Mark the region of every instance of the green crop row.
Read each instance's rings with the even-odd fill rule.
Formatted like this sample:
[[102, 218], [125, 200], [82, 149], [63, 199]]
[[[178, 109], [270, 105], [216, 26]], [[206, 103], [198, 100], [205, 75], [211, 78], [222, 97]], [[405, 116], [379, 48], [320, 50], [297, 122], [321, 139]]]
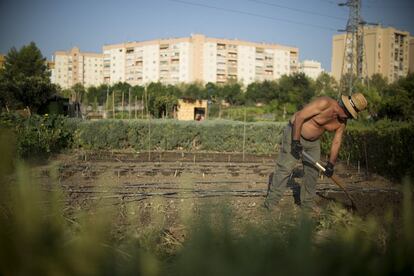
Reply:
[[198, 151], [241, 152], [244, 150], [248, 153], [273, 153], [277, 151], [281, 133], [285, 123], [246, 123], [222, 120], [198, 122], [189, 121], [189, 122], [170, 120], [134, 120], [130, 121], [112, 120], [106, 120], [104, 121], [90, 121], [79, 123], [74, 140], [76, 145], [79, 147], [90, 149], [119, 149], [132, 148], [139, 151], [146, 150], [175, 150]]

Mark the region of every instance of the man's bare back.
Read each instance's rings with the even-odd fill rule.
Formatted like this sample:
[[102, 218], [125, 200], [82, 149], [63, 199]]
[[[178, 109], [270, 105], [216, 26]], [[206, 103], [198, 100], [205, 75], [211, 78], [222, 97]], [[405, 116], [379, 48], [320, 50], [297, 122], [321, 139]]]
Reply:
[[320, 97], [308, 104], [301, 110], [297, 112], [292, 116], [291, 121], [293, 125], [293, 140], [298, 140], [302, 137], [307, 140], [315, 141], [326, 131], [335, 132], [331, 150], [331, 154], [330, 161], [334, 164], [336, 160], [346, 124], [345, 124], [348, 117], [343, 108], [339, 105], [338, 101], [328, 97]]
[[[300, 113], [305, 119], [301, 131], [301, 136], [308, 140], [316, 140], [326, 131], [332, 132], [338, 129], [343, 126], [347, 118], [347, 116], [344, 111], [339, 105], [337, 101], [327, 97], [323, 97], [317, 99], [306, 106], [301, 110], [295, 113], [290, 120], [292, 124], [296, 124], [295, 123], [296, 116]], [[310, 117], [306, 116], [311, 113], [307, 110], [319, 106], [321, 103], [326, 106], [320, 110], [317, 114], [311, 115]]]

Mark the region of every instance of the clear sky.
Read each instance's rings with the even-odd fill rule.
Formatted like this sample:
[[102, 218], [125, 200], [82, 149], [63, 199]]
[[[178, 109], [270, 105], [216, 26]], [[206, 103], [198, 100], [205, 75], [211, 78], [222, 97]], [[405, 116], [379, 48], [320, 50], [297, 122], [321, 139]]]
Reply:
[[[346, 1], [332, 0], [157, 0], [119, 0], [115, 1], [105, 0], [73, 0], [69, 1], [53, 0], [0, 0], [0, 53], [6, 54], [12, 46], [19, 48], [33, 40], [49, 60], [55, 50], [67, 50], [74, 46], [80, 47], [81, 51], [101, 52], [104, 44], [174, 37], [187, 37], [194, 33], [200, 33], [212, 37], [244, 40], [282, 44], [299, 47], [300, 60], [311, 59], [320, 61], [325, 69], [330, 70], [332, 46], [332, 37], [338, 30], [345, 28], [349, 11], [348, 7], [340, 7], [336, 4]], [[414, 35], [414, 0], [362, 0], [362, 16], [368, 22], [374, 22], [408, 31]]]

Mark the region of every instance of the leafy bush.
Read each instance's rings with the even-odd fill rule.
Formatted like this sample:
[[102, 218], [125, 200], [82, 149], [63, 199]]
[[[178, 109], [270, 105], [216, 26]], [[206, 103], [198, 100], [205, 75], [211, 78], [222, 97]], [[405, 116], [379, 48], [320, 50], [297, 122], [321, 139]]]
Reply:
[[62, 116], [50, 115], [41, 116], [35, 115], [28, 118], [24, 118], [15, 114], [2, 114], [0, 118], [0, 128], [6, 129], [10, 129], [15, 133], [17, 149], [17, 153], [20, 157], [29, 158], [43, 156], [58, 152], [63, 149], [70, 147], [73, 139], [73, 134], [77, 126], [77, 120], [69, 119]]
[[[359, 161], [362, 166], [367, 167], [370, 172], [375, 172], [381, 175], [393, 178], [400, 179], [407, 174], [414, 176], [414, 149], [412, 146], [414, 143], [414, 124], [407, 122], [398, 122], [383, 120], [381, 121], [369, 123], [355, 122], [347, 126], [346, 134], [344, 138], [340, 153], [340, 158], [344, 160], [348, 160], [355, 164]], [[329, 153], [332, 135], [328, 134], [324, 136], [323, 151]]]
[[[107, 120], [101, 121], [84, 122], [79, 125], [76, 135], [75, 140], [78, 146], [90, 149], [121, 149], [130, 147], [136, 150], [192, 150], [235, 152], [243, 152], [244, 123], [221, 120], [198, 122], [193, 121], [157, 120], [141, 120], [125, 121]], [[245, 152], [252, 153], [273, 153], [277, 151], [281, 132], [286, 123], [246, 123], [246, 129]]]

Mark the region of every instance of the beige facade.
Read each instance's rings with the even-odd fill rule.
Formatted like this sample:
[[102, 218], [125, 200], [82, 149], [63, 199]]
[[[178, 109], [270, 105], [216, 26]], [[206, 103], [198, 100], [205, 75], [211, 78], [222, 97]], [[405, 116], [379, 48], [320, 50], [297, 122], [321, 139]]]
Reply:
[[208, 105], [207, 100], [192, 100], [180, 99], [178, 102], [178, 106], [177, 110], [176, 117], [179, 120], [194, 120], [201, 121], [207, 118], [208, 110]]
[[81, 83], [85, 86], [126, 82], [132, 85], [145, 85], [151, 82], [160, 82], [167, 84], [189, 83], [198, 81], [204, 83], [211, 82], [216, 83], [239, 82], [246, 85], [256, 81], [273, 80], [277, 79], [284, 75], [288, 75], [299, 71], [298, 65], [299, 53], [298, 48], [275, 44], [257, 43], [246, 41], [212, 38], [199, 34], [194, 34], [189, 37], [181, 38], [163, 39], [139, 42], [132, 42], [108, 45], [103, 46], [103, 54], [80, 52], [79, 48], [74, 48], [69, 51], [61, 51], [55, 52], [55, 68], [52, 72], [52, 81], [64, 88], [70, 87], [77, 83]]
[[[389, 82], [393, 82], [399, 78], [407, 75], [409, 68], [409, 62], [410, 58], [409, 53], [409, 44], [410, 36], [408, 32], [398, 30], [391, 27], [385, 28], [376, 26], [374, 27], [364, 27], [364, 44], [365, 60], [363, 63], [363, 76], [371, 76], [374, 74], [380, 74], [388, 79]], [[341, 77], [342, 72], [346, 73], [346, 68], [343, 68], [344, 52], [346, 34], [342, 34], [333, 36], [332, 67], [332, 74], [335, 79], [339, 81]]]
[[321, 63], [313, 60], [305, 60], [301, 62], [299, 66], [299, 71], [303, 73], [308, 77], [314, 79], [312, 80], [316, 80], [321, 73], [325, 71], [321, 68]]
[[69, 88], [78, 83], [82, 84], [86, 87], [91, 86], [97, 86], [103, 83], [103, 55], [98, 53], [93, 53], [81, 52], [79, 48], [75, 47], [68, 51], [56, 51], [54, 57], [54, 69], [52, 69], [52, 76], [51, 78], [52, 82], [57, 84], [64, 88]]
[[221, 83], [237, 81], [247, 85], [255, 81], [273, 80], [298, 71], [298, 64], [299, 52], [298, 48], [274, 44], [256, 43], [246, 41], [212, 38], [196, 34], [190, 37], [171, 39], [164, 39], [140, 42], [133, 42], [103, 46], [104, 64], [103, 76], [105, 83], [111, 84], [124, 81], [134, 85], [144, 85], [150, 82], [158, 81], [168, 84], [186, 83], [195, 81]]

